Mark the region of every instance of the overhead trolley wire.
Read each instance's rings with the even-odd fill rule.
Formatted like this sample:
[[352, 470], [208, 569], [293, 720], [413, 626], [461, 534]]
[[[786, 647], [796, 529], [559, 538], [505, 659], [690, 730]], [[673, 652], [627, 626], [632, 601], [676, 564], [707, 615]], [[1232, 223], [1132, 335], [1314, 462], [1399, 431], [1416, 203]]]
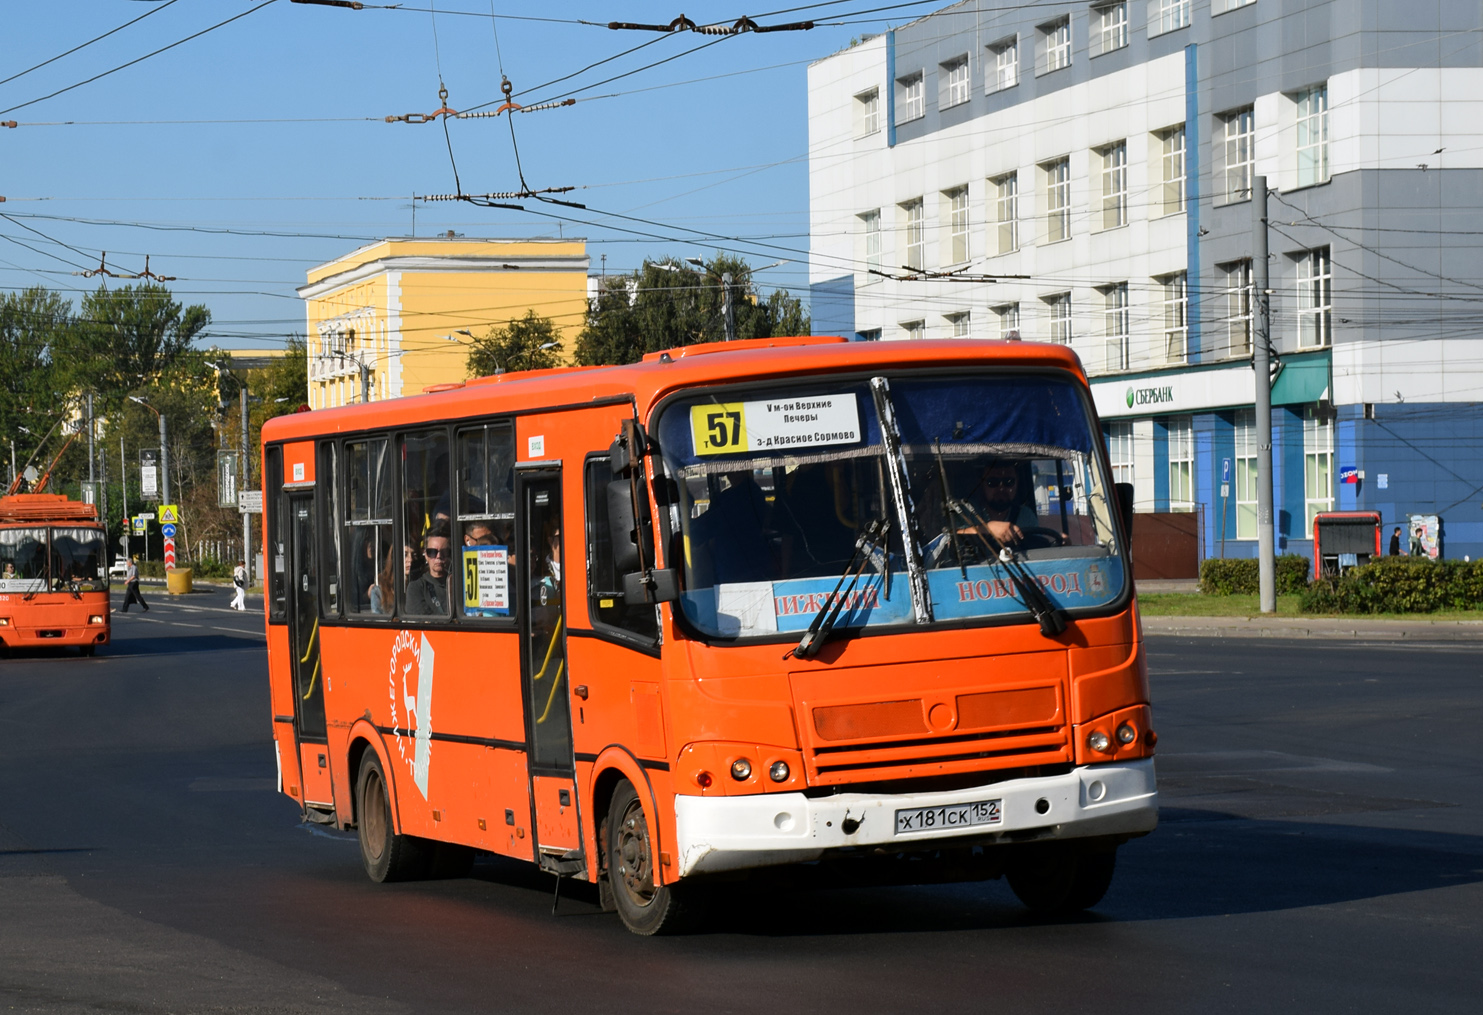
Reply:
[[106, 38], [173, 5], [178, 0], [166, 0], [168, 1], [102, 34], [90, 39], [59, 54], [0, 80], [0, 85], [6, 84], [34, 71], [44, 67]]

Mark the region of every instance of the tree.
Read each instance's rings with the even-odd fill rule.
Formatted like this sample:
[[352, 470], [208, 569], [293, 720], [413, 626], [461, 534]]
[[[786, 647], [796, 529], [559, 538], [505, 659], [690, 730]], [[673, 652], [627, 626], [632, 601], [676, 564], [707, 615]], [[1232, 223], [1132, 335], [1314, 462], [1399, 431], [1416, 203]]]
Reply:
[[67, 354], [78, 370], [78, 381], [97, 392], [111, 406], [116, 406], [128, 395], [153, 384], [173, 367], [192, 349], [192, 343], [210, 323], [210, 313], [203, 305], [182, 306], [165, 286], [146, 283], [112, 290], [104, 286], [85, 297], [76, 328], [72, 329]]
[[635, 362], [647, 353], [678, 346], [724, 341], [726, 288], [721, 279], [730, 274], [730, 293], [736, 338], [743, 339], [809, 333], [809, 319], [798, 300], [783, 290], [775, 290], [765, 303], [759, 302], [748, 263], [731, 255], [718, 255], [700, 271], [673, 258], [645, 263], [642, 269], [629, 275], [604, 278], [596, 295], [590, 301], [585, 327], [577, 339], [576, 361], [588, 365]]
[[[0, 437], [14, 443], [18, 467], [23, 465], [59, 417], [66, 415], [74, 403], [74, 373], [65, 353], [74, 324], [72, 304], [60, 295], [38, 286], [24, 291], [0, 295]], [[48, 444], [53, 454], [60, 443]]]
[[511, 321], [503, 327], [493, 328], [483, 337], [475, 339], [468, 355], [467, 372], [470, 377], [486, 376], [498, 373], [551, 368], [559, 365], [560, 336], [553, 321], [531, 309], [522, 317]]

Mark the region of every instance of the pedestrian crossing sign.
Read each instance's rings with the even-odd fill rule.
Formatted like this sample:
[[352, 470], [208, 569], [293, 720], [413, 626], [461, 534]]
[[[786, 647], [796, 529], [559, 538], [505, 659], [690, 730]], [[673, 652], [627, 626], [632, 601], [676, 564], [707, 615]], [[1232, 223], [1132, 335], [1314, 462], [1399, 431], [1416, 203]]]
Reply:
[[157, 514], [157, 519], [160, 524], [177, 524], [179, 521], [179, 506], [171, 503], [159, 506]]

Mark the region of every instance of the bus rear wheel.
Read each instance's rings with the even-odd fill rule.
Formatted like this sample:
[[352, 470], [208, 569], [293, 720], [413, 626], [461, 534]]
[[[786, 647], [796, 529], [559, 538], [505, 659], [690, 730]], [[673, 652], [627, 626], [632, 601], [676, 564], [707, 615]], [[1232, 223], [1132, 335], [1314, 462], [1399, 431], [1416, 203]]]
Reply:
[[615, 788], [607, 818], [607, 836], [606, 875], [615, 907], [625, 926], [634, 933], [645, 936], [674, 933], [689, 928], [696, 908], [695, 886], [687, 884], [655, 885], [655, 853], [651, 831], [652, 824], [634, 787], [624, 779]]
[[361, 762], [356, 793], [359, 844], [364, 867], [369, 877], [376, 882], [415, 880], [426, 875], [430, 864], [429, 843], [412, 836], [397, 834], [394, 829], [385, 774], [375, 751], [367, 750]]
[[1006, 879], [1018, 899], [1028, 908], [1038, 913], [1066, 915], [1088, 909], [1100, 902], [1110, 886], [1115, 869], [1116, 847], [1078, 847], [1067, 845], [1049, 845], [1029, 850], [1006, 869]]

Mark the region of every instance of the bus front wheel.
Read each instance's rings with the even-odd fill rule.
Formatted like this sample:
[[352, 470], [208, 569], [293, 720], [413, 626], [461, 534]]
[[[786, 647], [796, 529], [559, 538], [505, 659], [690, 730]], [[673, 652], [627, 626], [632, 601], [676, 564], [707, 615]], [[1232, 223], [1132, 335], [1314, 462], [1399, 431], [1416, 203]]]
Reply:
[[615, 907], [624, 924], [634, 933], [646, 936], [678, 932], [688, 926], [695, 909], [694, 886], [688, 884], [654, 885], [655, 851], [651, 832], [652, 824], [633, 785], [625, 779], [615, 788], [607, 818], [607, 836], [606, 875]]
[[390, 808], [385, 773], [375, 752], [368, 749], [363, 757], [357, 782], [357, 796], [358, 835], [363, 864], [372, 881], [383, 882], [413, 880], [424, 876], [429, 866], [428, 843], [413, 836], [395, 834]]
[[1048, 845], [1028, 850], [1008, 866], [1006, 877], [1013, 892], [1026, 907], [1036, 912], [1050, 914], [1069, 914], [1090, 908], [1101, 900], [1110, 886], [1115, 866], [1116, 848], [1078, 848], [1067, 845]]

